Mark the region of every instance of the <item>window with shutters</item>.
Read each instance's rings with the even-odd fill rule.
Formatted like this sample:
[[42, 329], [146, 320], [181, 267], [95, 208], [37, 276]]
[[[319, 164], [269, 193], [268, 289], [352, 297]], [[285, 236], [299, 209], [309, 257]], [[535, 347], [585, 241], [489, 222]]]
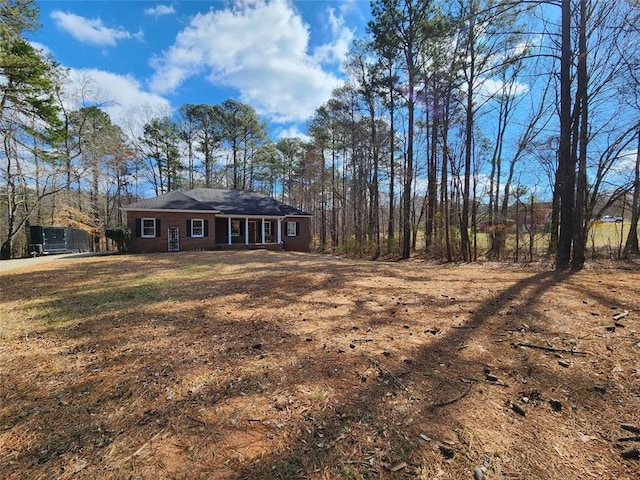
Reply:
[[295, 222], [287, 222], [286, 234], [290, 237], [293, 237], [297, 235], [297, 223]]
[[204, 237], [204, 220], [202, 219], [192, 219], [191, 222], [191, 236], [194, 237]]
[[152, 238], [156, 237], [156, 219], [152, 218], [141, 218], [141, 238]]

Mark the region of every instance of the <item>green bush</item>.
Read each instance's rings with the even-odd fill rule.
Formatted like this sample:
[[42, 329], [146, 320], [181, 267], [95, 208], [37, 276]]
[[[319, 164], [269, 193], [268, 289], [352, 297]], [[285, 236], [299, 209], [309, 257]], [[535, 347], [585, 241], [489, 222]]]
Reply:
[[131, 230], [125, 226], [116, 227], [105, 229], [105, 235], [107, 238], [112, 240], [116, 243], [118, 251], [122, 252], [127, 251], [128, 243], [131, 238], [132, 234]]

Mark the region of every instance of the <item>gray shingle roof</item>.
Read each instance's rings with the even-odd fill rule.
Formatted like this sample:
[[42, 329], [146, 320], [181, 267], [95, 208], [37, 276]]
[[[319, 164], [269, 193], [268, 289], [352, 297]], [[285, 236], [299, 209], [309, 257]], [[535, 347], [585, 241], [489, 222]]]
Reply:
[[142, 200], [126, 206], [125, 210], [212, 210], [216, 209], [201, 202], [186, 193], [174, 191], [153, 198]]
[[125, 210], [197, 210], [204, 211], [209, 210], [220, 214], [233, 215], [292, 216], [308, 216], [309, 214], [273, 199], [254, 192], [239, 190], [231, 190], [199, 188], [183, 192], [172, 192], [153, 198], [137, 202], [124, 207]]

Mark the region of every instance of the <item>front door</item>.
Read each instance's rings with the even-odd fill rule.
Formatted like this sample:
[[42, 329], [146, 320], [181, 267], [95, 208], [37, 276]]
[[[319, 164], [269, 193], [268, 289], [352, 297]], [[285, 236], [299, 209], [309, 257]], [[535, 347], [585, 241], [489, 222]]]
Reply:
[[179, 251], [179, 227], [173, 226], [168, 228], [168, 252], [175, 252]]
[[252, 220], [248, 221], [248, 228], [249, 226], [248, 233], [249, 243], [261, 243], [260, 233], [258, 227], [258, 223], [255, 221], [250, 221]]

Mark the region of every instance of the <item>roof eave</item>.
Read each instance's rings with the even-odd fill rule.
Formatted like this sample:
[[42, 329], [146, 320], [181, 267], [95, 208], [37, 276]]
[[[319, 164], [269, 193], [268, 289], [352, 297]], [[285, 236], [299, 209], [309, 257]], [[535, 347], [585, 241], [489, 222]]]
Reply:
[[269, 213], [237, 213], [239, 212], [227, 213], [221, 212], [217, 214], [219, 218], [279, 218], [284, 218], [283, 214]]
[[185, 213], [190, 213], [213, 214], [217, 214], [222, 213], [218, 210], [203, 210], [181, 209], [162, 209], [144, 208], [140, 208], [120, 207], [121, 210], [126, 212], [130, 211], [153, 212], [162, 212]]

